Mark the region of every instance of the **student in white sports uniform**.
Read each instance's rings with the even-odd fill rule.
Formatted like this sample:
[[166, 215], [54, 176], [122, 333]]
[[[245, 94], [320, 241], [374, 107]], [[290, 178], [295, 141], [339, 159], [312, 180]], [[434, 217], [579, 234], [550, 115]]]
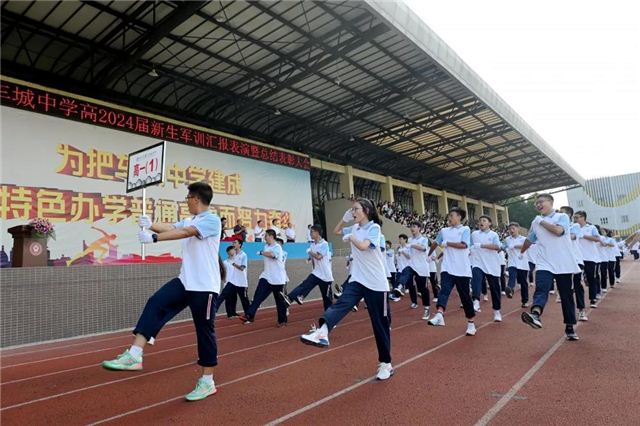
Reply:
[[[217, 363], [217, 348], [214, 324], [216, 299], [220, 291], [222, 274], [218, 253], [222, 226], [221, 219], [210, 211], [210, 204], [213, 194], [211, 186], [203, 182], [195, 182], [188, 186], [187, 204], [189, 212], [194, 216], [173, 224], [163, 223], [152, 223], [149, 217], [141, 216], [138, 224], [144, 229], [137, 234], [141, 244], [150, 244], [165, 241], [182, 240], [182, 263], [179, 276], [169, 281], [149, 298], [133, 332], [135, 337], [132, 346], [116, 359], [104, 361], [102, 367], [112, 370], [143, 370], [143, 349], [151, 337], [156, 336], [164, 324], [187, 307], [190, 308], [196, 332], [197, 340], [198, 363], [201, 367], [202, 375], [198, 380], [195, 389], [184, 397], [190, 401], [201, 400], [217, 392], [213, 378], [213, 370]], [[141, 387], [137, 392], [145, 392]]]
[[599, 235], [599, 244], [596, 245], [598, 250], [599, 256], [599, 268], [600, 284], [599, 293], [607, 293], [608, 270], [608, 266], [609, 258], [607, 237], [605, 236], [605, 232], [599, 225], [595, 225]]
[[279, 244], [282, 249], [282, 261], [285, 273], [285, 279], [284, 292], [286, 295], [287, 291], [287, 286], [290, 280], [286, 271], [286, 263], [288, 259], [288, 253], [284, 248], [284, 239], [282, 238], [276, 238], [276, 242]]
[[275, 300], [277, 315], [278, 327], [285, 326], [287, 322], [286, 307], [282, 294], [287, 278], [284, 263], [284, 256], [282, 248], [276, 241], [276, 232], [272, 229], [268, 229], [265, 234], [266, 243], [263, 249], [258, 252], [258, 255], [263, 257], [264, 265], [264, 269], [260, 276], [251, 305], [243, 315], [238, 318], [245, 324], [254, 323], [257, 310], [271, 293]]
[[536, 257], [536, 285], [531, 312], [522, 312], [522, 320], [533, 328], [538, 329], [542, 328], [541, 316], [548, 299], [550, 287], [555, 279], [560, 294], [565, 330], [567, 340], [579, 340], [574, 328], [576, 321], [576, 312], [572, 289], [572, 280], [573, 274], [581, 272], [573, 254], [569, 228], [570, 224], [569, 217], [565, 213], [556, 212], [553, 207], [553, 197], [549, 194], [541, 194], [536, 197], [535, 207], [540, 214], [532, 222], [527, 239], [520, 253], [526, 252], [532, 242], [537, 242], [538, 250]]
[[259, 219], [253, 231], [254, 235], [254, 242], [260, 243], [263, 242], [265, 234], [265, 230], [263, 227], [264, 221]]
[[385, 243], [386, 247], [385, 254], [386, 265], [390, 275], [389, 281], [391, 289], [395, 284], [397, 271], [396, 260], [396, 256], [395, 252], [392, 247], [392, 243], [390, 240], [386, 240]]
[[[578, 321], [588, 321], [585, 308], [584, 289], [582, 282], [584, 267], [584, 260], [579, 245], [579, 240], [582, 232], [579, 224], [575, 223], [571, 223], [570, 228], [570, 235], [574, 256], [578, 265], [580, 272], [573, 274], [573, 290], [578, 311]], [[569, 206], [564, 206], [559, 210], [572, 218], [574, 217], [574, 210]]]
[[611, 230], [607, 230], [606, 235], [606, 239], [608, 258], [608, 271], [609, 285], [612, 290], [615, 286], [616, 278], [616, 264], [617, 256], [619, 256], [619, 252], [617, 247], [617, 243], [615, 239]]
[[517, 222], [511, 222], [508, 227], [509, 235], [504, 241], [503, 246], [507, 253], [508, 259], [508, 277], [509, 279], [506, 294], [508, 298], [512, 298], [515, 290], [516, 283], [520, 285], [521, 297], [521, 308], [528, 308], [529, 292], [527, 281], [527, 275], [529, 271], [529, 266], [525, 257], [520, 255], [520, 251], [526, 239], [525, 237], [519, 234], [520, 226]]
[[471, 336], [476, 335], [476, 328], [474, 322], [475, 312], [469, 289], [470, 280], [472, 275], [469, 256], [470, 238], [470, 230], [468, 226], [463, 226], [462, 222], [466, 216], [466, 211], [455, 206], [448, 212], [448, 220], [449, 226], [440, 230], [435, 241], [431, 245], [430, 256], [439, 244], [444, 247], [444, 252], [441, 267], [441, 285], [437, 305], [437, 312], [427, 323], [433, 326], [445, 326], [444, 313], [447, 307], [448, 299], [453, 288], [455, 286], [461, 300], [467, 321], [466, 335]]
[[247, 260], [247, 255], [241, 250], [242, 242], [236, 239], [233, 246], [228, 246], [226, 250], [228, 257], [224, 262], [225, 265], [227, 282], [216, 302], [216, 313], [224, 301], [227, 318], [233, 318], [238, 317], [236, 309], [237, 299], [239, 296], [243, 308], [243, 312], [246, 312], [250, 305], [248, 297], [248, 284], [246, 276]]
[[630, 252], [633, 256], [634, 257], [634, 261], [638, 261], [640, 258], [640, 240], [638, 241], [636, 241], [630, 245]]
[[[329, 332], [350, 312], [352, 308], [360, 299], [364, 298], [367, 305], [377, 347], [379, 361], [377, 379], [384, 380], [390, 378], [393, 373], [391, 362], [390, 314], [387, 297], [388, 291], [388, 283], [386, 278], [385, 261], [380, 248], [381, 222], [374, 204], [370, 200], [360, 198], [355, 201], [351, 209], [345, 213], [341, 222], [336, 225], [334, 232], [343, 235], [343, 240], [350, 243], [353, 259], [350, 282], [344, 289], [342, 296], [327, 310], [319, 321], [320, 327], [314, 328], [308, 333], [301, 336], [301, 341], [307, 344], [323, 347], [329, 346]], [[351, 221], [349, 215], [357, 221], [354, 226], [345, 229], [345, 223]]]
[[489, 288], [491, 293], [493, 313], [495, 322], [502, 322], [501, 310], [501, 294], [499, 281], [500, 271], [500, 259], [498, 253], [500, 249], [500, 242], [497, 233], [491, 230], [492, 221], [490, 217], [484, 215], [479, 217], [479, 225], [480, 229], [476, 230], [471, 233], [472, 271], [472, 298], [475, 312], [480, 312], [480, 300], [482, 284], [486, 277], [489, 284]]
[[596, 270], [598, 267], [600, 257], [597, 245], [599, 245], [599, 232], [595, 227], [587, 222], [587, 213], [583, 211], [577, 211], [574, 216], [575, 223], [580, 227], [576, 232], [579, 249], [583, 260], [584, 268], [583, 274], [588, 286], [588, 294], [591, 308], [597, 308], [597, 297], [600, 284], [596, 277]]
[[411, 237], [408, 242], [410, 249], [410, 253], [409, 266], [404, 269], [399, 277], [397, 286], [394, 290], [394, 296], [401, 297], [404, 293], [404, 288], [410, 288], [411, 303], [411, 308], [414, 309], [418, 307], [417, 302], [417, 296], [415, 288], [412, 290], [414, 279], [417, 287], [417, 293], [420, 293], [424, 310], [422, 319], [428, 320], [430, 316], [430, 303], [431, 301], [427, 284], [427, 280], [429, 276], [429, 261], [428, 257], [429, 239], [421, 234], [420, 224], [415, 222], [410, 225]]
[[331, 254], [328, 243], [322, 237], [322, 230], [320, 226], [316, 225], [311, 227], [311, 237], [313, 242], [307, 252], [313, 266], [313, 270], [303, 282], [286, 295], [283, 294], [286, 304], [290, 306], [293, 301], [302, 306], [303, 301], [316, 286], [319, 288], [323, 302], [324, 310], [328, 309], [332, 304], [332, 288], [333, 276], [331, 268]]
[[[400, 234], [398, 237], [399, 241], [399, 245], [396, 251], [396, 281], [394, 284], [394, 289], [397, 285], [397, 282], [403, 270], [410, 265], [411, 250], [408, 244], [408, 236], [405, 234]], [[393, 301], [393, 295], [391, 292], [390, 297]]]

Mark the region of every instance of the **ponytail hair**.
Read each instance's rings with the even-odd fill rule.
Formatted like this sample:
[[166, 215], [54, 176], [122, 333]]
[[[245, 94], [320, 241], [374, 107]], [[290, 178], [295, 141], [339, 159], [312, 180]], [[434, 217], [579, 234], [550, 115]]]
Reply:
[[366, 198], [358, 198], [354, 201], [361, 205], [369, 220], [381, 226], [382, 226], [382, 221], [374, 204], [372, 201]]

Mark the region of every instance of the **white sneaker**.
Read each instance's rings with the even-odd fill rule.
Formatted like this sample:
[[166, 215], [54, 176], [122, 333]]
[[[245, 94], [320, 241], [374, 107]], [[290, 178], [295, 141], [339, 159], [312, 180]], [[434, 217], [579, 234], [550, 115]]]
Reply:
[[597, 300], [601, 299], [601, 294], [599, 293], [596, 294], [596, 298]]
[[616, 278], [616, 283], [620, 283], [620, 278]]
[[506, 295], [506, 292], [505, 291], [501, 291], [501, 295]]
[[580, 311], [578, 317], [578, 321], [588, 321], [588, 318], [585, 311]]
[[438, 298], [436, 297], [434, 298], [433, 298], [432, 302], [435, 303], [436, 303], [438, 302]]
[[556, 298], [556, 303], [561, 303], [561, 297], [558, 295]]
[[607, 293], [608, 291], [608, 289], [604, 288], [606, 289], [602, 289], [603, 294], [604, 293]]
[[394, 373], [394, 370], [391, 364], [392, 363], [380, 363], [378, 367], [378, 369], [376, 377], [377, 380], [386, 380], [390, 378]]
[[466, 335], [469, 336], [473, 336], [475, 335], [477, 330], [474, 323], [472, 322], [468, 322], [467, 325]]
[[427, 323], [432, 326], [445, 326], [445, 323], [443, 315], [441, 312], [437, 312]]
[[478, 300], [474, 300], [473, 303], [473, 305], [475, 312], [481, 312], [480, 303], [480, 301]]
[[496, 322], [502, 322], [502, 318], [500, 310], [494, 310], [494, 314], [493, 321]]
[[430, 309], [429, 307], [425, 307], [424, 309], [424, 313], [422, 319], [423, 320], [429, 320], [430, 314]]
[[488, 301], [489, 300], [488, 295], [484, 295], [483, 298], [484, 301]]
[[147, 341], [147, 345], [148, 344], [153, 346], [155, 343], [155, 339], [154, 337], [149, 337], [151, 338]]
[[328, 334], [322, 331], [321, 332], [322, 328], [316, 328], [314, 324], [310, 330], [307, 334], [303, 334], [300, 338], [303, 343], [319, 347], [328, 347], [329, 343]]
[[418, 307], [419, 306], [415, 303], [412, 303], [410, 306], [411, 309], [417, 309]]

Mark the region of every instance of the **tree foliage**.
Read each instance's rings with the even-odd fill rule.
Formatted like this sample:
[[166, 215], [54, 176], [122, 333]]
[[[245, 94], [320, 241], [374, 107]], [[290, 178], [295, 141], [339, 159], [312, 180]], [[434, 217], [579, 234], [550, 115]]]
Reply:
[[535, 217], [538, 213], [535, 207], [535, 195], [531, 197], [526, 198], [521, 196], [509, 198], [502, 203], [508, 207], [510, 220], [517, 222], [523, 227], [528, 228]]

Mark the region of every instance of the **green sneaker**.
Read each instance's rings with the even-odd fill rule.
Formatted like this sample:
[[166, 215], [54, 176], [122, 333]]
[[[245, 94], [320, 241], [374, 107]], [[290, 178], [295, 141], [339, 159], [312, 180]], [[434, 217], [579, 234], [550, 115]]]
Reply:
[[137, 371], [143, 369], [142, 362], [142, 356], [136, 357], [131, 354], [128, 349], [113, 360], [102, 361], [102, 366], [107, 369], [114, 370], [120, 370]]
[[194, 401], [201, 400], [207, 397], [207, 396], [215, 394], [217, 390], [215, 386], [215, 383], [209, 384], [201, 377], [197, 382], [195, 389], [184, 397], [189, 401]]

